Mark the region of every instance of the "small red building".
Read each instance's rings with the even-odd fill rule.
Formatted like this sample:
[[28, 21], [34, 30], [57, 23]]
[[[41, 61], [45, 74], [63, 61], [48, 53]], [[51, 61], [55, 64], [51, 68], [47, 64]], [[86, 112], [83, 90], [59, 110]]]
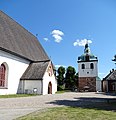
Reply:
[[102, 84], [102, 91], [105, 92], [116, 92], [116, 70], [112, 69], [112, 71], [110, 71], [110, 72], [104, 79], [103, 77]]

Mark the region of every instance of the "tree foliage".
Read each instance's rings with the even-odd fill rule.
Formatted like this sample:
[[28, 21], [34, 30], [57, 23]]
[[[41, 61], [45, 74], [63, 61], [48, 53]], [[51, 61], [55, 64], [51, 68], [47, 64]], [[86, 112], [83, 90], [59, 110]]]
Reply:
[[116, 55], [115, 53], [113, 60], [111, 60], [116, 62]]
[[58, 69], [58, 74], [60, 74], [64, 75], [65, 73], [65, 68], [62, 66], [61, 65]]
[[58, 84], [59, 85], [63, 85], [64, 83], [64, 79], [65, 69], [62, 65], [61, 67], [59, 67], [57, 72], [58, 72], [57, 78]]
[[65, 85], [67, 89], [73, 89], [73, 88], [75, 85], [75, 75], [76, 71], [74, 67], [70, 66], [69, 66], [66, 71], [65, 81]]
[[58, 90], [68, 89], [72, 90], [76, 87], [77, 89], [78, 81], [78, 73], [76, 73], [76, 71], [74, 67], [70, 66], [66, 69], [66, 74], [65, 72], [65, 68], [62, 66], [58, 68], [57, 73], [58, 73], [57, 78], [58, 86]]

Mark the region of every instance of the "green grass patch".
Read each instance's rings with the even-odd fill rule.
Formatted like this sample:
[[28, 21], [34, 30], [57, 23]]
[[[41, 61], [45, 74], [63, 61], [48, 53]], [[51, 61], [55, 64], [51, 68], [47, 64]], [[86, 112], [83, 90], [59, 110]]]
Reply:
[[36, 94], [11, 94], [9, 95], [0, 95], [0, 98], [11, 98], [24, 97], [36, 96]]
[[71, 92], [71, 90], [60, 90], [55, 93], [58, 94], [59, 94], [67, 92]]
[[75, 107], [76, 108], [72, 107], [59, 107], [57, 108], [51, 108], [45, 111], [41, 112], [38, 111], [25, 116], [17, 119], [18, 120], [115, 120], [116, 118], [116, 112], [101, 110], [91, 109], [87, 109]]
[[66, 93], [65, 92], [65, 91], [57, 91], [56, 94]]

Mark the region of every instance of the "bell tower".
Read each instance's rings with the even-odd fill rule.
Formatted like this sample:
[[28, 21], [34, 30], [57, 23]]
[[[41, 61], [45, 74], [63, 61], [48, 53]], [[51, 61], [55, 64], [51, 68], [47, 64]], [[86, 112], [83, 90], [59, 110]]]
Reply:
[[96, 90], [96, 79], [98, 75], [98, 69], [97, 65], [98, 61], [97, 57], [92, 54], [91, 53], [90, 48], [88, 42], [85, 44], [84, 54], [82, 54], [82, 55], [78, 57], [78, 62], [77, 60], [78, 64], [78, 69], [79, 75], [78, 73], [79, 77], [78, 84], [79, 91], [86, 91], [95, 92]]

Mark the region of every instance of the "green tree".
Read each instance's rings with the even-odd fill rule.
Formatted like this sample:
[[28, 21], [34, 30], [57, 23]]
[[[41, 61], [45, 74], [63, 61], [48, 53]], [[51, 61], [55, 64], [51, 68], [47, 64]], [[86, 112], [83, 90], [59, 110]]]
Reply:
[[75, 75], [76, 71], [74, 67], [70, 66], [66, 69], [65, 81], [65, 85], [66, 89], [73, 89], [75, 85]]
[[58, 75], [57, 76], [58, 86], [58, 90], [62, 90], [63, 89], [64, 81], [65, 68], [62, 66], [60, 66], [57, 71]]
[[111, 60], [114, 61], [115, 66], [116, 68], [116, 54], [115, 54], [113, 59]]
[[114, 55], [114, 57], [112, 61], [115, 61], [116, 63], [116, 55]]

